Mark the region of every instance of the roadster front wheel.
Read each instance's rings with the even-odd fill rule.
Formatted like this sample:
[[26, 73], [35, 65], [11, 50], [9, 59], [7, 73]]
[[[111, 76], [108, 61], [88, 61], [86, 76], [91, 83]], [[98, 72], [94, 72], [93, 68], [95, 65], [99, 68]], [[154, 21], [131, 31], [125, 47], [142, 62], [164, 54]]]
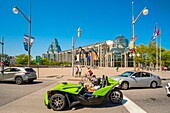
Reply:
[[51, 96], [50, 101], [50, 106], [54, 111], [58, 111], [64, 109], [64, 108], [66, 104], [65, 96], [64, 96], [61, 94], [53, 94], [55, 95]]
[[123, 99], [123, 93], [121, 91], [117, 90], [113, 90], [110, 95], [109, 97], [110, 101], [114, 104], [120, 104]]

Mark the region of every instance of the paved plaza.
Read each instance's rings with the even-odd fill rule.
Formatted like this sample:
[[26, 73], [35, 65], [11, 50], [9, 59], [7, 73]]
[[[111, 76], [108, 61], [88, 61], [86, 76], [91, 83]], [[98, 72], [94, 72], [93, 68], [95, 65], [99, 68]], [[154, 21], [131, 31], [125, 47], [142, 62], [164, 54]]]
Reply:
[[[39, 68], [39, 76], [38, 73], [38, 68], [34, 68], [37, 73], [39, 79], [40, 78], [46, 78], [53, 79], [57, 77], [60, 78], [61, 76], [61, 79], [67, 81], [65, 80], [76, 78], [71, 75], [72, 73], [72, 68]], [[110, 67], [100, 67], [98, 68], [94, 68], [96, 69], [91, 68], [91, 70], [94, 72], [92, 73], [98, 77], [102, 77], [102, 75], [113, 76], [119, 75], [120, 74], [124, 72], [124, 71], [133, 70], [135, 69], [133, 68], [122, 68], [120, 67], [117, 73], [116, 68]], [[163, 79], [170, 79], [170, 71], [163, 72], [159, 71], [147, 71], [150, 72], [160, 76]], [[85, 66], [83, 69], [82, 67], [82, 76], [86, 74], [88, 70]], [[142, 71], [146, 71], [147, 70], [140, 70]], [[75, 68], [74, 71], [75, 73]]]

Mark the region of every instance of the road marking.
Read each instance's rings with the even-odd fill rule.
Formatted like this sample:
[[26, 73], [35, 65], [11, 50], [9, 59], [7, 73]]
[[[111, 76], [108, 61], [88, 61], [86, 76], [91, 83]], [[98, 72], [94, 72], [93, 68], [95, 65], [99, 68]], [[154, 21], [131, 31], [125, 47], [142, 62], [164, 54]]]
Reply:
[[125, 96], [124, 95], [124, 100], [123, 104], [126, 109], [131, 113], [148, 113], [145, 111], [132, 101], [128, 98]]

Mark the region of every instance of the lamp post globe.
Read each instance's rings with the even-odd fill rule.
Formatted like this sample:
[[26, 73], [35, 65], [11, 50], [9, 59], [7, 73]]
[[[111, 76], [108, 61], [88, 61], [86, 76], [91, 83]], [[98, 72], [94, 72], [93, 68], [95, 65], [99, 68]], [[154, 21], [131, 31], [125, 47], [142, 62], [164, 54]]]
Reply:
[[143, 15], [147, 15], [149, 11], [147, 11], [149, 10], [145, 8], [143, 11]]
[[15, 6], [13, 9], [14, 14], [18, 14], [18, 8]]

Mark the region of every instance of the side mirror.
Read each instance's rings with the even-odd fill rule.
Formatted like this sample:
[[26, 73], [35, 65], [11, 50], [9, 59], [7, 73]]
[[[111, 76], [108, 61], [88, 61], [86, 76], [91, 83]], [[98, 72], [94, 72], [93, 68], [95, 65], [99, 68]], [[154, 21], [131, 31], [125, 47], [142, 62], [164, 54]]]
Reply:
[[134, 79], [135, 77], [136, 76], [132, 76], [130, 77]]

